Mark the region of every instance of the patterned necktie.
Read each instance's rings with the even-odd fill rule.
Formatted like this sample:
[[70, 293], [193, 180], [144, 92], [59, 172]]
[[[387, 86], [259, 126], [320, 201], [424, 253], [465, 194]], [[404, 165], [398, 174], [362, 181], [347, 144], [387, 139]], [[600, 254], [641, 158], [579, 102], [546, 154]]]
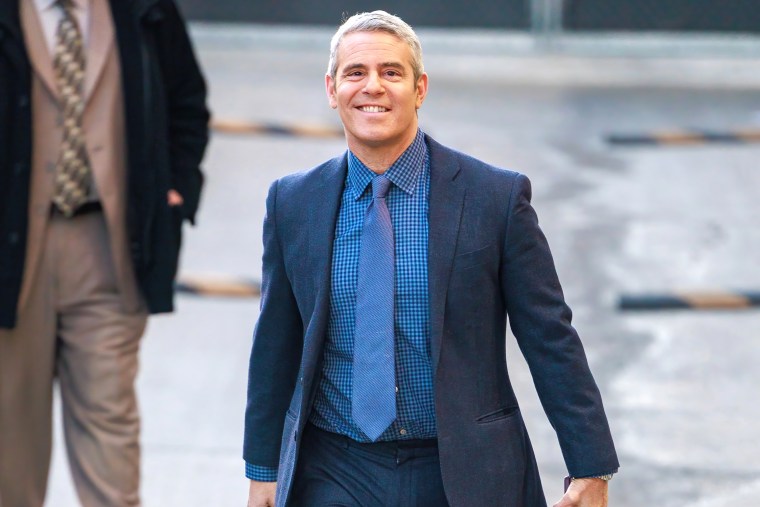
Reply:
[[85, 148], [82, 123], [84, 105], [83, 96], [83, 85], [85, 73], [85, 59], [82, 35], [73, 11], [74, 7], [72, 0], [58, 0], [57, 4], [62, 10], [63, 15], [57, 27], [53, 65], [60, 94], [63, 117], [63, 137], [56, 169], [53, 202], [65, 216], [70, 217], [87, 199], [89, 191], [90, 167]]
[[373, 199], [365, 214], [360, 250], [355, 315], [355, 331], [353, 361], [352, 396], [352, 416], [358, 427], [374, 442], [396, 418], [396, 384], [394, 348], [394, 243], [393, 230], [385, 198], [392, 182], [381, 174], [372, 180]]

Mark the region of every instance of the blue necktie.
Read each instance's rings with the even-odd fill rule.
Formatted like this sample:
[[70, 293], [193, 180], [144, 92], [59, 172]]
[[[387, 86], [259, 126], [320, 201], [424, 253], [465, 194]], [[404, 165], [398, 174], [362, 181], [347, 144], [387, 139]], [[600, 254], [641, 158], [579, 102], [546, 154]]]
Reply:
[[373, 199], [365, 214], [360, 249], [355, 317], [353, 368], [352, 418], [364, 434], [374, 442], [385, 431], [396, 418], [396, 384], [394, 348], [394, 243], [393, 230], [385, 197], [391, 184], [390, 180], [382, 174], [372, 180]]

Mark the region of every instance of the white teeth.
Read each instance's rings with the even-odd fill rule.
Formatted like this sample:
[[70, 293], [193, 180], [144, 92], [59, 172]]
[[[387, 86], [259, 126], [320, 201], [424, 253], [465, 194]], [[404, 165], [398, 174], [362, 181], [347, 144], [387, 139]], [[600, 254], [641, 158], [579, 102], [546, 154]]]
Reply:
[[387, 110], [386, 108], [379, 106], [363, 106], [359, 109], [365, 112], [376, 113], [382, 112], [386, 112]]

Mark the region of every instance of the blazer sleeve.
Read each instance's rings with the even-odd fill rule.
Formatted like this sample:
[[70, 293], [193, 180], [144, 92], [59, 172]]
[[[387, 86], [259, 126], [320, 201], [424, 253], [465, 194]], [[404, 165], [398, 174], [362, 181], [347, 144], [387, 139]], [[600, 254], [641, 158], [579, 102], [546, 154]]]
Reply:
[[278, 208], [277, 201], [278, 185], [276, 181], [270, 188], [266, 204], [266, 213], [263, 230], [263, 241], [264, 245], [260, 315], [254, 330], [249, 366], [243, 457], [249, 464], [277, 469], [279, 460], [279, 453], [285, 417], [295, 386], [303, 347], [303, 325], [291, 285], [286, 272], [282, 246], [278, 230]]
[[528, 178], [517, 174], [509, 201], [507, 230], [504, 244], [500, 282], [512, 331], [528, 364], [543, 407], [558, 436], [566, 465], [571, 476], [580, 477], [609, 473], [617, 470], [619, 465], [600, 394], [592, 375], [579, 336], [571, 324], [572, 313], [565, 301], [547, 241], [539, 226], [537, 216], [531, 204], [531, 187]]

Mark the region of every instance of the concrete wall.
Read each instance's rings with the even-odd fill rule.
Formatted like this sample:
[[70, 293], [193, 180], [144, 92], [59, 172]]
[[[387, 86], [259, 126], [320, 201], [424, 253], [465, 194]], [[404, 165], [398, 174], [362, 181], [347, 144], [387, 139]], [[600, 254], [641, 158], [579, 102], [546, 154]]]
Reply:
[[[344, 16], [367, 10], [382, 9], [400, 16], [414, 26], [474, 28], [493, 28], [527, 30], [531, 24], [531, 10], [562, 10], [560, 25], [567, 31], [664, 31], [739, 32], [760, 33], [760, 0], [477, 0], [473, 1], [457, 0], [262, 0], [177, 0], [188, 19], [193, 20], [279, 24], [300, 24], [338, 26]], [[542, 12], [537, 12], [536, 20], [541, 17]]]
[[748, 32], [760, 32], [760, 2], [756, 0], [565, 0], [564, 27], [571, 30], [611, 30], [656, 31]]
[[327, 25], [337, 27], [345, 14], [349, 15], [359, 12], [380, 9], [396, 14], [414, 26], [473, 27], [527, 29], [530, 23], [529, 2], [520, 0], [475, 1], [469, 2], [461, 0], [392, 0], [382, 1], [358, 0], [177, 0], [188, 19], [195, 20]]

